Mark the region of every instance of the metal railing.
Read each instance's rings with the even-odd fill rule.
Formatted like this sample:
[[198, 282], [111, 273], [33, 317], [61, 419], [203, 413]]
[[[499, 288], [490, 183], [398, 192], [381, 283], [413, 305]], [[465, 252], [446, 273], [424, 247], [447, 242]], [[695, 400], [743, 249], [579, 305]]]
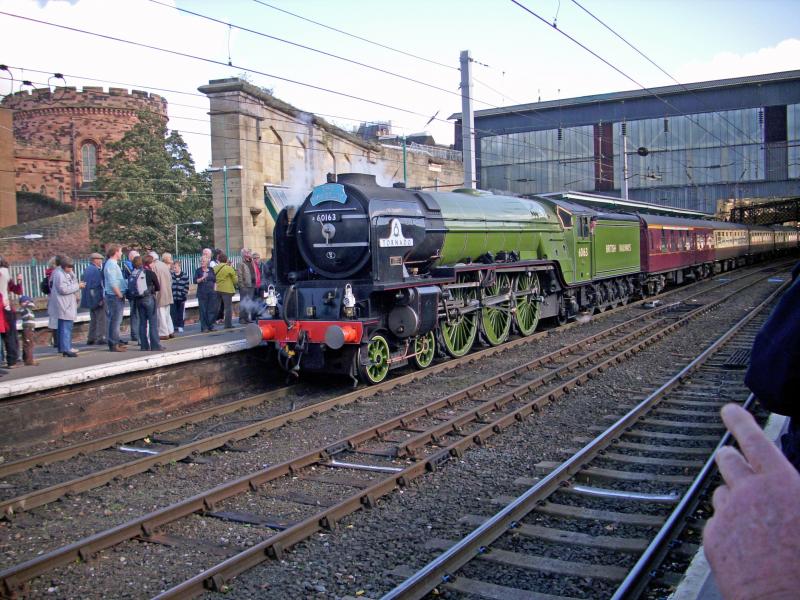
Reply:
[[[47, 265], [41, 262], [33, 261], [29, 263], [14, 263], [10, 265], [11, 276], [15, 280], [18, 273], [23, 274], [23, 293], [32, 297], [44, 297], [40, 289], [40, 284], [44, 277]], [[200, 265], [201, 253], [173, 256], [173, 260], [181, 262], [182, 270], [188, 272], [191, 276]], [[79, 280], [90, 262], [88, 259], [74, 259], [74, 270]], [[238, 254], [229, 258], [229, 262], [235, 267], [242, 260]]]

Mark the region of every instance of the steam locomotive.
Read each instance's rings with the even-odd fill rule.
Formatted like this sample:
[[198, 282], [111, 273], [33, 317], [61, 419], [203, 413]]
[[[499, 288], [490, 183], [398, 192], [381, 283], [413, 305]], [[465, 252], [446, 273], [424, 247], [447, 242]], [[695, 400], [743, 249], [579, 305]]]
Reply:
[[276, 284], [267, 290], [265, 314], [248, 334], [256, 341], [275, 345], [281, 366], [289, 372], [328, 372], [346, 374], [370, 384], [381, 382], [392, 368], [408, 365], [424, 369], [441, 353], [457, 358], [469, 352], [478, 339], [489, 345], [501, 345], [514, 332], [526, 337], [535, 331], [541, 318], [555, 318], [560, 324], [583, 312], [601, 310], [661, 291], [666, 285], [704, 277], [799, 245], [796, 229], [751, 227], [715, 221], [604, 212], [562, 200], [510, 197], [465, 188], [444, 193], [378, 186], [373, 175], [343, 174], [314, 189], [301, 206], [280, 211], [274, 231], [274, 266]]

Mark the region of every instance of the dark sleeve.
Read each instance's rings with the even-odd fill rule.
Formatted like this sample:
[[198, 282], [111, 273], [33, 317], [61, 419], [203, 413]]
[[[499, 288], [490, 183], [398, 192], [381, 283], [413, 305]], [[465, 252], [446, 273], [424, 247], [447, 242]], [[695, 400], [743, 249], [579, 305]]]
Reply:
[[153, 291], [156, 292], [160, 291], [160, 286], [159, 281], [157, 276], [154, 272], [150, 271], [146, 271], [147, 275], [145, 276], [149, 276], [151, 283], [153, 287]]
[[200, 277], [202, 277], [202, 272], [200, 267], [198, 267], [195, 271], [193, 279], [193, 283], [197, 284]]
[[785, 293], [756, 337], [753, 345], [750, 365], [744, 381], [766, 408], [770, 411], [800, 419], [800, 405], [798, 391], [800, 387], [800, 278], [796, 280]]

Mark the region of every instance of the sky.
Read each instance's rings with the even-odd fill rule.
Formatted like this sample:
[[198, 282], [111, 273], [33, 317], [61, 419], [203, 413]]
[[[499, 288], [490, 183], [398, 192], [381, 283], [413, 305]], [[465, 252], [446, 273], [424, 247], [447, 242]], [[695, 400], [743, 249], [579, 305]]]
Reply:
[[[518, 0], [545, 20], [545, 24], [510, 0], [121, 0], [0, 0], [0, 63], [9, 66], [17, 92], [23, 79], [44, 88], [53, 72], [63, 73], [69, 86], [97, 85], [147, 90], [165, 96], [169, 103], [169, 127], [182, 133], [200, 170], [211, 161], [207, 98], [196, 90], [210, 80], [239, 76], [273, 91], [275, 96], [348, 130], [364, 121], [391, 121], [395, 134], [430, 131], [438, 143], [453, 144], [453, 126], [447, 117], [461, 110], [458, 63], [461, 50], [470, 50], [473, 60], [475, 110], [663, 85], [676, 83], [581, 8], [588, 10], [681, 83], [800, 69], [800, 0], [577, 0]], [[569, 34], [617, 68], [617, 72], [559, 33]], [[0, 95], [12, 90], [8, 73], [0, 70]], [[88, 35], [87, 31], [155, 47], [163, 50]], [[59, 29], [30, 18], [85, 31]], [[280, 10], [321, 23], [323, 27]], [[318, 53], [286, 42], [312, 47]]]

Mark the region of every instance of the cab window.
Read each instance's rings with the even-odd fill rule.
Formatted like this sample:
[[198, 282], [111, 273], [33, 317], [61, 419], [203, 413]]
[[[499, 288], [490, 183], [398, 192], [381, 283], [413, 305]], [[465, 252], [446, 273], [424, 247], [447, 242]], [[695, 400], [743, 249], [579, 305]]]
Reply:
[[568, 229], [572, 227], [572, 214], [560, 207], [557, 207], [557, 214], [560, 221], [564, 229]]

